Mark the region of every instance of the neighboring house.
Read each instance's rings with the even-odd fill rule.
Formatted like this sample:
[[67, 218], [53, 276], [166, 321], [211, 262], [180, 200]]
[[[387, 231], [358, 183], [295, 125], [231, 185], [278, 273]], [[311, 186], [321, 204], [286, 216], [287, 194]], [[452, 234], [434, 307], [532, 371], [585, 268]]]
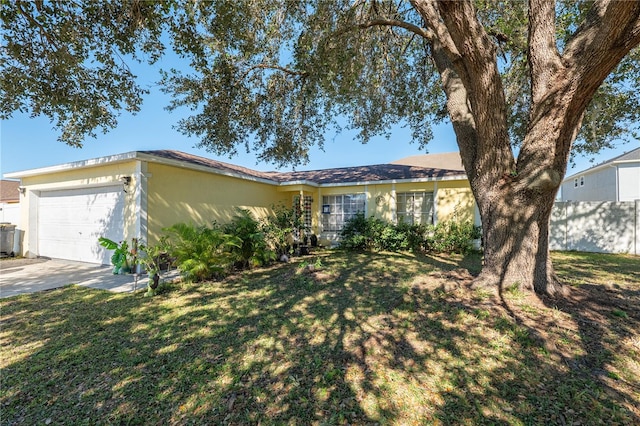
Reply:
[[20, 181], [4, 180], [0, 180], [0, 223], [8, 223], [16, 225], [19, 225], [20, 213], [20, 204], [19, 206], [20, 198]]
[[138, 237], [151, 243], [156, 241], [165, 228], [179, 222], [203, 224], [228, 222], [235, 214], [237, 208], [249, 209], [257, 219], [269, 214], [275, 205], [299, 205], [303, 212], [306, 226], [323, 241], [335, 241], [345, 222], [359, 212], [393, 222], [432, 223], [449, 219], [474, 219], [475, 203], [458, 154], [449, 154], [456, 166], [451, 168], [441, 159], [432, 164], [426, 156], [413, 157], [390, 164], [309, 171], [279, 172], [262, 172], [176, 151], [160, 150], [132, 152], [78, 162], [6, 174], [11, 178], [19, 178], [25, 192], [22, 198], [21, 218], [24, 231], [23, 250], [25, 257], [41, 256], [107, 264], [110, 255], [96, 242], [101, 235], [117, 241]]
[[568, 177], [563, 182], [561, 188], [561, 201], [629, 201], [640, 200], [640, 147], [610, 160]]

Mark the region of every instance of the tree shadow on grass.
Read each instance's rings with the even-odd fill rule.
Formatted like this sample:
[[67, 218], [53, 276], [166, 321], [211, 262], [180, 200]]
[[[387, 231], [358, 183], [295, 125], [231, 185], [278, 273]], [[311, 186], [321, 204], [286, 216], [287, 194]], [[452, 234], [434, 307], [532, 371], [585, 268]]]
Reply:
[[[568, 360], [581, 360], [567, 348], [568, 357], [559, 359], [532, 337], [526, 318], [516, 322], [490, 295], [465, 288], [464, 283], [445, 291], [460, 263], [408, 255], [336, 253], [322, 258], [323, 268], [312, 272], [290, 264], [242, 274], [222, 282], [179, 287], [167, 294], [148, 299], [75, 287], [2, 301], [3, 347], [10, 349], [3, 362], [3, 383], [0, 398], [4, 424], [64, 423], [131, 424], [494, 424], [590, 422], [589, 411], [600, 410], [602, 418], [620, 421], [638, 420], [623, 410], [622, 395], [599, 392], [602, 385], [568, 367]], [[543, 305], [526, 308], [524, 304], [513, 307], [514, 311], [537, 319], [549, 313]]]

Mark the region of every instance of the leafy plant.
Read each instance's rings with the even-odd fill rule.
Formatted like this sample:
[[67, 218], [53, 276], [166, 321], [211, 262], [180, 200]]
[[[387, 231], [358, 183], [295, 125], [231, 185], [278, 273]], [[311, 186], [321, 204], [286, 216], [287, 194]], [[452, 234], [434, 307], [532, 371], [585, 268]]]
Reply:
[[475, 226], [469, 221], [465, 222], [453, 221], [444, 222], [435, 226], [431, 225], [411, 224], [401, 222], [395, 225], [373, 217], [367, 219], [360, 212], [346, 223], [341, 233], [341, 247], [348, 250], [363, 251], [367, 250], [404, 251], [430, 251], [452, 253], [466, 253], [473, 250], [472, 241], [481, 237], [480, 228]]
[[236, 256], [236, 266], [243, 268], [265, 265], [277, 258], [275, 252], [269, 249], [264, 232], [259, 222], [253, 218], [249, 210], [237, 208], [237, 213], [230, 223], [224, 225], [223, 229], [226, 234], [232, 235], [240, 239], [241, 243], [240, 247], [232, 249], [232, 253]]
[[100, 237], [98, 240], [100, 245], [104, 247], [108, 250], [115, 250], [110, 260], [114, 267], [113, 274], [126, 273], [131, 271], [131, 268], [134, 262], [135, 251], [130, 251], [129, 246], [126, 240], [119, 243], [104, 237]]
[[157, 244], [146, 246], [140, 243], [138, 250], [139, 252], [138, 263], [144, 267], [149, 277], [148, 288], [146, 295], [154, 296], [160, 284], [160, 274], [163, 264], [169, 263], [169, 253], [171, 249], [168, 236], [162, 236]]
[[340, 247], [344, 248], [348, 250], [362, 251], [370, 249], [373, 245], [372, 230], [379, 224], [375, 218], [368, 219], [364, 217], [364, 213], [358, 213], [346, 222], [340, 235], [341, 236]]
[[292, 251], [293, 235], [300, 232], [304, 227], [302, 215], [294, 208], [289, 208], [281, 204], [272, 207], [273, 213], [265, 218], [262, 223], [262, 228], [265, 235], [265, 239], [270, 249], [274, 251], [278, 257], [284, 254], [290, 254]]
[[192, 282], [207, 280], [223, 276], [232, 268], [234, 259], [233, 250], [239, 249], [242, 245], [242, 240], [236, 236], [226, 234], [218, 227], [196, 226], [192, 224], [178, 223], [167, 229], [171, 243], [171, 254], [185, 281]]
[[450, 253], [468, 253], [474, 250], [473, 245], [473, 240], [480, 238], [481, 234], [480, 228], [476, 226], [470, 221], [447, 221], [436, 225], [427, 240], [427, 250], [432, 251]]

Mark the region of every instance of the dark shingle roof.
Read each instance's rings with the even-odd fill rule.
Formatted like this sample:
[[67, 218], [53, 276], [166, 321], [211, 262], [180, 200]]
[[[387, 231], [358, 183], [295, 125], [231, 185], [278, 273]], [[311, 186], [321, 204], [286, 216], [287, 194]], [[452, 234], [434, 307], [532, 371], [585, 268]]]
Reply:
[[457, 169], [430, 168], [399, 164], [385, 164], [306, 171], [280, 172], [263, 172], [178, 151], [168, 150], [154, 150], [152, 151], [140, 151], [140, 153], [165, 159], [178, 161], [254, 178], [264, 179], [279, 183], [298, 182], [302, 181], [319, 184], [329, 184], [419, 179], [425, 178], [464, 177], [464, 173]]
[[237, 174], [245, 175], [250, 177], [270, 180], [274, 180], [272, 173], [266, 172], [262, 172], [231, 164], [194, 155], [172, 150], [154, 150], [150, 151], [138, 151], [141, 153], [167, 159], [185, 162], [193, 165], [197, 165]]
[[394, 164], [382, 164], [378, 165], [338, 168], [310, 171], [303, 171], [283, 173], [278, 173], [278, 178], [280, 182], [301, 181], [308, 181], [320, 184], [328, 184], [383, 181], [396, 180], [406, 180], [426, 178], [437, 178], [458, 176], [462, 176], [465, 174], [457, 170], [452, 170], [433, 168], [426, 168], [406, 165]]
[[178, 161], [250, 177], [269, 180], [275, 183], [284, 183], [305, 181], [309, 183], [328, 184], [386, 181], [393, 180], [405, 180], [429, 178], [458, 177], [465, 177], [464, 173], [458, 169], [430, 168], [399, 164], [385, 164], [306, 171], [278, 172], [263, 172], [178, 151], [168, 150], [155, 150], [151, 151], [139, 151], [141, 153], [165, 159]]

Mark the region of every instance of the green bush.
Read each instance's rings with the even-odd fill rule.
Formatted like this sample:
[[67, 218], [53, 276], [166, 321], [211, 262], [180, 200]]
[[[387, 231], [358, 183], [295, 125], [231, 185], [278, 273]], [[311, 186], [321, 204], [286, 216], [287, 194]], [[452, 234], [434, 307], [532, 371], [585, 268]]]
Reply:
[[292, 248], [292, 237], [294, 233], [303, 231], [304, 225], [302, 215], [297, 212], [295, 208], [289, 208], [281, 204], [273, 207], [273, 214], [266, 217], [262, 222], [262, 231], [264, 232], [266, 243], [271, 250], [275, 252], [278, 257], [284, 254], [291, 254]]
[[354, 217], [347, 221], [341, 233], [340, 247], [349, 250], [359, 251], [372, 250], [400, 252], [398, 251], [426, 251], [454, 253], [465, 253], [473, 250], [472, 240], [479, 238], [480, 234], [479, 228], [474, 226], [470, 221], [464, 222], [451, 221], [442, 223], [435, 226], [431, 225], [409, 224], [402, 222], [395, 225], [373, 217], [367, 219], [361, 212]]
[[340, 234], [340, 247], [347, 250], [362, 251], [374, 248], [374, 241], [373, 234], [378, 232], [376, 218], [367, 219], [362, 212], [357, 214], [346, 222]]
[[242, 240], [236, 236], [225, 234], [218, 226], [210, 227], [182, 223], [178, 223], [165, 230], [169, 233], [171, 245], [171, 254], [184, 279], [188, 282], [200, 281], [222, 277], [231, 270], [234, 262], [234, 251], [242, 246]]
[[226, 234], [233, 235], [241, 240], [241, 244], [239, 247], [230, 249], [236, 258], [235, 262], [237, 267], [241, 268], [245, 268], [265, 265], [277, 258], [275, 252], [269, 249], [261, 224], [252, 215], [249, 210], [237, 208], [237, 214], [230, 223], [224, 225], [223, 230]]
[[449, 221], [440, 223], [434, 227], [427, 240], [426, 249], [429, 251], [449, 253], [467, 253], [473, 251], [473, 240], [481, 237], [480, 228], [476, 226], [470, 221], [459, 222], [457, 221]]

